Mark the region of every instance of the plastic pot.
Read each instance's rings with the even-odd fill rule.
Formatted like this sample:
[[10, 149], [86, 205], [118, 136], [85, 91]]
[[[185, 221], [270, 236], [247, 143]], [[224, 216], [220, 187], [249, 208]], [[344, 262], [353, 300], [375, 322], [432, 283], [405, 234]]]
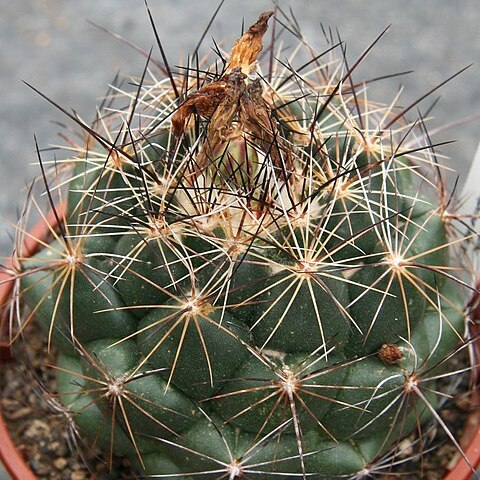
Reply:
[[[0, 460], [13, 480], [34, 480], [38, 478], [31, 470], [12, 440], [2, 415], [0, 405]], [[8, 303], [14, 284], [13, 280], [9, 282], [9, 274], [0, 272], [0, 362], [15, 361], [10, 345], [7, 332], [8, 322]], [[480, 467], [480, 407], [468, 416], [463, 435], [460, 443], [472, 467], [476, 468]], [[50, 225], [55, 225], [55, 217], [51, 215], [37, 224], [26, 238], [23, 249], [22, 256], [32, 255], [39, 247], [38, 239], [45, 239], [48, 235], [49, 230], [46, 222], [50, 222]], [[470, 480], [473, 474], [471, 468], [461, 455], [458, 455], [458, 459], [445, 476], [443, 480]], [[473, 382], [475, 389], [472, 395], [472, 404], [480, 406], [480, 367], [473, 369]], [[474, 318], [480, 321], [480, 295], [476, 294], [470, 303], [474, 311]], [[474, 351], [477, 365], [480, 362], [480, 339], [474, 343]], [[480, 323], [471, 326], [471, 335], [480, 337]], [[11, 262], [6, 264], [7, 268], [12, 266]], [[480, 281], [477, 288], [480, 289]]]

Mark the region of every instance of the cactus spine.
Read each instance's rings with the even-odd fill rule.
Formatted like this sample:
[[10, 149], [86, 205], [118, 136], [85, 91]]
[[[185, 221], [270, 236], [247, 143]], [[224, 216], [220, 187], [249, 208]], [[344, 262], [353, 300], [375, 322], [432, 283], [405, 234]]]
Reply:
[[70, 157], [46, 171], [41, 179], [53, 198], [65, 199], [66, 206], [44, 247], [33, 258], [18, 257], [18, 289], [32, 312], [18, 319], [24, 325], [34, 317], [44, 325], [49, 344], [59, 349], [57, 372], [60, 398], [81, 433], [111, 456], [128, 456], [142, 475], [158, 478], [335, 478], [361, 478], [370, 474], [413, 431], [422, 432], [441, 398], [436, 385], [444, 373], [445, 360], [465, 339], [467, 283], [461, 275], [467, 269], [461, 248], [468, 239], [457, 233], [440, 166], [422, 122], [410, 123], [396, 105], [382, 106], [367, 99], [365, 84], [355, 84], [345, 62], [316, 55], [295, 71], [288, 62], [272, 61], [265, 72], [259, 60], [271, 12], [266, 12], [236, 41], [222, 69], [199, 67], [198, 75], [167, 75], [148, 84], [147, 66], [134, 93], [119, 91], [130, 103], [123, 111], [106, 105], [91, 127], [74, 118], [85, 130], [85, 143], [72, 145]]

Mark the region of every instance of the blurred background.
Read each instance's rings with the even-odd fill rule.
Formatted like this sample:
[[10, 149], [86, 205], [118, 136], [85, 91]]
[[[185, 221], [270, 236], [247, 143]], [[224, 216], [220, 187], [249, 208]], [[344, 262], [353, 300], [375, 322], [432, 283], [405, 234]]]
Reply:
[[[36, 161], [33, 137], [35, 133], [41, 147], [64, 142], [57, 134], [62, 129], [55, 123], [67, 120], [62, 114], [21, 82], [25, 80], [65, 107], [75, 109], [86, 121], [91, 119], [108, 83], [118, 70], [124, 76], [141, 74], [145, 59], [120, 41], [93, 26], [90, 21], [118, 33], [147, 50], [155, 43], [143, 0], [84, 0], [77, 2], [58, 0], [0, 0], [0, 216], [2, 223], [0, 234], [0, 257], [10, 254], [12, 230], [6, 222], [15, 220], [23, 199], [26, 181], [38, 172], [30, 163]], [[287, 10], [291, 6], [309, 42], [319, 50], [326, 47], [320, 25], [336, 27], [347, 44], [350, 65], [361, 52], [387, 25], [392, 24], [391, 29], [355, 74], [354, 79], [365, 79], [412, 69], [412, 74], [374, 84], [370, 98], [389, 100], [401, 84], [406, 87], [400, 103], [407, 105], [463, 67], [474, 62], [472, 67], [420, 105], [422, 112], [441, 94], [441, 99], [435, 109], [432, 128], [480, 113], [480, 11], [477, 0], [450, 1], [446, 0], [368, 0], [340, 0], [335, 2], [324, 0], [280, 0], [280, 6]], [[171, 65], [176, 65], [191, 52], [220, 0], [148, 0]], [[255, 20], [260, 12], [272, 8], [271, 0], [226, 0], [204, 41], [204, 53], [212, 44], [211, 39], [224, 40], [226, 49], [240, 33], [243, 19], [247, 25]], [[453, 159], [452, 164], [463, 175], [480, 139], [478, 120], [452, 128], [436, 137], [435, 141], [455, 139], [459, 142], [441, 149]]]

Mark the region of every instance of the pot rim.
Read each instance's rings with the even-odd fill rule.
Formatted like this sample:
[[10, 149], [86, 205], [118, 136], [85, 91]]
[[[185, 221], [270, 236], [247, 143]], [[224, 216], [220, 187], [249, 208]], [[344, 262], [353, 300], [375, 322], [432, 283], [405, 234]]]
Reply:
[[[6, 423], [3, 418], [0, 403], [0, 456], [0, 460], [13, 480], [38, 480], [38, 478], [32, 471], [12, 440]], [[5, 314], [8, 310], [8, 300], [14, 286], [13, 277], [5, 272], [0, 272], [0, 361], [14, 361], [8, 339], [2, 341], [2, 335], [8, 327]], [[464, 452], [471, 465], [477, 469], [480, 465], [480, 408], [468, 415], [462, 439], [466, 439], [463, 446]], [[58, 217], [53, 211], [41, 220], [31, 229], [29, 235], [25, 236], [22, 255], [33, 255], [38, 249], [40, 239], [45, 239], [52, 227], [56, 225]], [[443, 480], [470, 480], [473, 474], [472, 469], [460, 454], [457, 462], [448, 470]], [[475, 404], [480, 404], [480, 368], [476, 367], [473, 371], [475, 378], [476, 389], [474, 393]], [[476, 293], [470, 304], [475, 306], [474, 317], [480, 319], [480, 294]], [[480, 359], [480, 340], [475, 343], [474, 352], [476, 358]], [[471, 330], [472, 336], [480, 334], [480, 325], [472, 325]], [[10, 259], [5, 265], [7, 269], [14, 267], [13, 263]], [[480, 291], [480, 279], [476, 289]], [[12, 277], [12, 282], [7, 280]], [[60, 210], [64, 209], [63, 205]]]

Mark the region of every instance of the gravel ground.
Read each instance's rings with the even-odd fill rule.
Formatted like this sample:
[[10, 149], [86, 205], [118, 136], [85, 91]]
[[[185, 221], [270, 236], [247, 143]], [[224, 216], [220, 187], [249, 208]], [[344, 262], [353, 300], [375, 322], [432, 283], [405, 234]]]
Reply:
[[0, 404], [3, 416], [9, 429], [13, 442], [22, 453], [33, 473], [41, 480], [89, 480], [95, 472], [96, 480], [132, 480], [136, 477], [124, 463], [118, 462], [110, 470], [108, 464], [100, 460], [98, 449], [84, 445], [69, 433], [68, 423], [63, 409], [57, 398], [47, 392], [55, 392], [57, 387], [55, 370], [45, 365], [55, 363], [55, 351], [46, 356], [47, 347], [45, 333], [39, 330], [37, 325], [31, 325], [26, 330], [25, 343], [27, 350], [22, 349], [23, 345], [18, 344], [16, 350], [17, 361], [0, 366]]

